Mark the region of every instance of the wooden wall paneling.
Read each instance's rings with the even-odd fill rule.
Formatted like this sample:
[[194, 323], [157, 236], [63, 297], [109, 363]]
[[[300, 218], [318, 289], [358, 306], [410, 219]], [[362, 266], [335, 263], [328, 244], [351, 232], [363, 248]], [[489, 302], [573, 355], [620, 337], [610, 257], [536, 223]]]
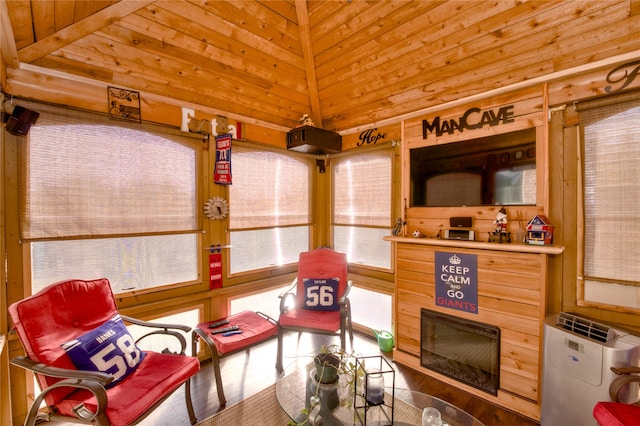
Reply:
[[[624, 91], [633, 91], [640, 88], [640, 79], [634, 78], [627, 80], [623, 79], [624, 72], [633, 77], [633, 71], [638, 65], [639, 52], [635, 57], [631, 55], [623, 61], [612, 62], [597, 69], [571, 76], [549, 84], [549, 104], [558, 107], [551, 115], [550, 136], [550, 148], [551, 204], [554, 220], [559, 220], [557, 242], [566, 248], [563, 256], [551, 258], [549, 264], [549, 291], [546, 310], [547, 314], [554, 314], [560, 311], [574, 312], [604, 322], [640, 332], [636, 314], [623, 312], [619, 309], [593, 305], [586, 305], [580, 301], [582, 296], [579, 277], [583, 274], [579, 263], [582, 256], [579, 222], [581, 207], [580, 193], [582, 186], [580, 165], [582, 161], [577, 113], [574, 107], [574, 102], [608, 95], [604, 88], [611, 85], [612, 93], [618, 92], [623, 83], [629, 83]], [[609, 74], [614, 81], [606, 80]]]
[[[521, 91], [504, 93], [496, 96], [482, 98], [444, 109], [435, 109], [431, 112], [404, 121], [405, 140], [407, 144], [406, 148], [411, 148], [466, 140], [533, 127], [541, 124], [543, 117], [535, 114], [543, 112], [543, 86], [535, 86]], [[483, 110], [494, 109], [507, 105], [513, 105], [515, 123], [503, 124], [492, 127], [485, 127], [471, 131], [457, 132], [450, 134], [444, 134], [439, 137], [434, 134], [429, 134], [426, 140], [422, 138], [422, 119], [432, 122], [435, 117], [440, 116], [441, 120], [448, 119], [458, 119], [463, 113], [474, 106]]]
[[[273, 38], [276, 44], [267, 43], [267, 39], [253, 36], [249, 31], [232, 26], [219, 17], [205, 11], [201, 7], [170, 2], [163, 2], [139, 11], [136, 15], [131, 15], [122, 21], [122, 26], [152, 39], [170, 37], [172, 45], [190, 52], [197, 46], [204, 48], [202, 56], [194, 65], [207, 64], [213, 67], [212, 70], [223, 75], [237, 73], [239, 77], [245, 77], [250, 85], [263, 84], [276, 72], [283, 84], [293, 90], [305, 90], [299, 79], [304, 77], [304, 66], [300, 44], [284, 33], [274, 30], [282, 24], [265, 25], [261, 23], [255, 27], [274, 32], [267, 36]], [[190, 37], [174, 30], [173, 28], [193, 29], [195, 34], [200, 34], [201, 38]], [[243, 52], [245, 55], [231, 55], [216, 46], [226, 46], [235, 52]], [[273, 57], [280, 58], [277, 70], [273, 66]], [[215, 2], [206, 7], [226, 6], [224, 3]], [[234, 39], [227, 39], [222, 36], [234, 32]], [[256, 71], [255, 78], [247, 73], [251, 70]], [[278, 45], [282, 38], [286, 41], [285, 45]], [[207, 40], [207, 45], [203, 47], [202, 40]], [[152, 23], [161, 24], [157, 29]], [[257, 79], [262, 77], [264, 81]]]
[[[24, 275], [30, 259], [24, 256], [25, 252], [22, 248], [21, 239], [19, 234], [18, 189], [19, 145], [21, 137], [11, 135], [1, 129], [4, 138], [3, 151], [3, 176], [4, 216], [5, 226], [3, 235], [7, 265], [19, 265], [23, 267], [11, 268], [6, 269], [6, 282], [1, 291], [6, 292], [4, 302], [7, 307], [25, 297]], [[32, 375], [21, 368], [11, 366], [8, 371], [11, 390], [10, 395], [28, 395], [29, 401], [25, 401], [26, 398], [11, 398], [11, 410], [13, 417], [13, 424], [20, 424], [26, 416], [28, 405], [33, 399], [33, 390]], [[6, 329], [8, 340], [8, 358], [11, 359], [19, 355], [25, 355], [22, 346], [16, 334]], [[3, 312], [3, 324], [8, 327], [11, 323], [7, 308]]]
[[[401, 123], [397, 123], [395, 124], [377, 127], [375, 126], [362, 129], [358, 132], [342, 134], [342, 151], [347, 151], [355, 149], [362, 149], [388, 142], [394, 141], [398, 142], [401, 141]], [[398, 178], [400, 177], [400, 172], [396, 170]]]
[[[76, 79], [63, 78], [42, 74], [31, 70], [19, 69], [8, 69], [7, 92], [18, 94], [22, 97], [73, 107], [90, 111], [107, 113], [107, 91], [106, 86], [89, 83], [80, 78]], [[223, 111], [208, 107], [194, 105], [151, 94], [141, 93], [141, 114], [143, 120], [164, 124], [180, 128], [182, 118], [181, 107], [196, 109], [196, 119], [210, 119], [218, 115], [223, 115]], [[245, 122], [243, 117], [228, 116], [229, 121], [236, 120], [241, 122], [243, 127], [242, 132], [244, 140], [262, 143], [282, 148], [286, 148], [286, 130], [280, 130], [260, 125], [258, 120], [251, 119]]]
[[[418, 244], [398, 242], [396, 252], [397, 317], [398, 315], [396, 358], [399, 362], [408, 361], [426, 373], [441, 378], [439, 375], [419, 366], [420, 348], [420, 309], [425, 308], [498, 326], [501, 330], [501, 390], [498, 397], [480, 395], [512, 409], [523, 404], [528, 407], [525, 411], [533, 418], [539, 418], [539, 402], [540, 365], [542, 338], [542, 323], [544, 316], [547, 254], [508, 252], [497, 250], [478, 250], [467, 247], [462, 242], [459, 247], [434, 247], [425, 242]], [[478, 273], [478, 314], [450, 309], [435, 304], [435, 251], [451, 252], [477, 255]], [[516, 402], [510, 397], [504, 398], [500, 394], [505, 391], [512, 393], [523, 401]]]
[[[565, 47], [572, 44], [562, 44], [562, 48], [554, 40], [558, 32], [569, 38], [574, 31], [580, 37], [595, 25], [593, 16], [601, 16], [603, 6], [592, 3], [585, 9], [565, 4], [566, 10], [561, 11], [554, 9], [539, 13], [535, 20], [520, 22], [521, 28], [514, 29], [509, 27], [492, 34], [484, 41], [485, 45], [460, 42], [464, 47], [461, 51], [487, 52], [477, 56], [487, 62], [484, 67], [476, 61], [472, 67], [463, 60], [456, 62], [455, 53], [448, 54], [444, 63], [432, 63], [427, 67], [437, 74], [442, 66], [459, 71], [450, 79], [444, 79], [437, 75], [432, 77], [430, 74], [420, 73], [421, 83], [416, 82], [416, 89], [399, 97], [398, 101], [384, 107], [385, 112], [406, 110], [406, 105], [420, 101], [424, 104], [424, 81], [436, 81], [439, 87], [453, 88], [449, 91], [440, 91], [437, 99], [431, 98], [433, 105], [446, 103], [455, 99], [480, 93], [477, 87], [484, 87], [484, 92], [511, 83], [521, 82], [533, 78], [532, 69], [535, 75], [552, 74], [555, 70], [552, 61], [536, 62], [537, 58], [561, 55]], [[509, 43], [503, 46], [491, 38], [498, 34], [498, 38], [528, 40], [527, 46], [538, 46], [534, 55], [517, 43]], [[568, 27], [572, 33], [563, 34], [563, 30], [540, 31], [547, 26], [557, 24], [559, 18], [571, 23]], [[357, 115], [359, 110], [352, 108], [351, 113]], [[428, 57], [431, 62], [439, 55]], [[413, 55], [419, 58], [419, 52]], [[488, 51], [490, 45], [493, 50]], [[531, 28], [527, 27], [531, 23]]]
[[[34, 378], [33, 374], [19, 367], [10, 365], [8, 370], [10, 377], [11, 401], [12, 425], [22, 425], [26, 417], [29, 408], [34, 399]], [[14, 335], [9, 341], [8, 359], [12, 359], [18, 356], [24, 356], [25, 354], [19, 339]], [[26, 397], [20, 398], [13, 397], [17, 395], [23, 395]]]
[[[46, 67], [49, 72], [62, 71], [81, 76], [95, 75], [98, 80], [163, 95], [167, 89], [171, 97], [219, 108], [231, 92], [236, 98], [225, 106], [234, 113], [287, 128], [293, 127], [302, 113], [309, 113], [315, 79], [323, 123], [327, 129], [343, 131], [409, 116], [419, 108], [433, 108], [465, 99], [467, 103], [508, 87], [527, 87], [596, 67], [593, 61], [606, 61], [616, 56], [629, 55], [640, 48], [637, 29], [640, 23], [636, 3], [629, 0], [573, 2], [448, 2], [307, 3], [308, 20], [296, 14], [296, 2], [184, 2], [94, 2], [33, 0], [29, 2], [5, 1], [22, 64]], [[211, 83], [220, 87], [220, 95], [201, 93], [201, 80], [211, 75]], [[142, 52], [139, 63], [124, 48], [122, 58], [116, 53], [122, 47], [134, 47]], [[300, 28], [312, 46], [303, 54]], [[113, 36], [115, 51], [109, 52], [106, 46]], [[264, 97], [264, 108], [247, 110], [262, 105], [259, 98]], [[235, 77], [246, 81], [232, 86]]]
[[[47, 13], [41, 14], [38, 18], [34, 13], [35, 43], [26, 46], [19, 51], [21, 62], [30, 63], [50, 53], [62, 48], [67, 44], [76, 41], [98, 29], [129, 14], [151, 2], [152, 0], [145, 1], [129, 2], [118, 2], [117, 4], [104, 8], [89, 16], [65, 28], [61, 29], [54, 34], [53, 31], [53, 23], [48, 19], [40, 19]], [[46, 6], [50, 2], [32, 2], [38, 5]]]
[[[12, 422], [11, 391], [8, 370], [9, 371], [8, 341], [3, 326], [3, 330], [0, 334], [0, 370], [3, 374], [0, 375], [0, 424], [10, 425], [13, 424]], [[1, 307], [4, 313], [5, 309], [4, 306]]]
[[[566, 39], [566, 44], [572, 46], [570, 54], [559, 55], [553, 59], [554, 67], [557, 70], [572, 68], [579, 64], [586, 64], [616, 56], [621, 52], [637, 49], [637, 34], [630, 32], [629, 28], [637, 28], [640, 24], [640, 16], [630, 14], [630, 6], [634, 3], [638, 3], [634, 0], [605, 4], [599, 1], [603, 7], [597, 14], [590, 16], [583, 16], [582, 18], [591, 20], [591, 23], [583, 24], [584, 20], [577, 22], [573, 21], [567, 27], [571, 32], [571, 36]], [[594, 37], [584, 37], [585, 34], [592, 34]], [[631, 46], [629, 50], [624, 48]], [[625, 25], [621, 25], [624, 21]]]
[[7, 90], [3, 87], [6, 85], [6, 66], [17, 68], [19, 65], [16, 43], [12, 29], [11, 22], [8, 15], [7, 2], [0, 2], [0, 89]]
[[[579, 206], [582, 201], [582, 197], [579, 193], [582, 189], [582, 178], [578, 177], [578, 173], [583, 173], [582, 166], [581, 144], [579, 135], [580, 131], [578, 125], [564, 126], [558, 137], [562, 142], [566, 154], [563, 159], [563, 170], [566, 174], [565, 179], [568, 190], [562, 193], [561, 206], [567, 206], [564, 213], [565, 222], [561, 232], [561, 237], [566, 248], [566, 253], [563, 257], [561, 281], [560, 308], [556, 311], [550, 309], [550, 313], [562, 311], [577, 312], [578, 284], [578, 277], [582, 275], [582, 269], [578, 263], [578, 259], [582, 257], [582, 238], [578, 233], [583, 231], [578, 228], [580, 210], [577, 208], [571, 209], [567, 207], [571, 205]], [[555, 300], [554, 307], [559, 303]], [[574, 179], [568, 178], [575, 175]]]
[[[514, 234], [519, 227], [538, 214], [543, 214], [548, 201], [547, 172], [548, 153], [547, 144], [546, 119], [541, 87], [536, 87], [520, 92], [500, 95], [480, 101], [473, 105], [463, 105], [404, 122], [403, 159], [403, 168], [409, 171], [409, 158], [408, 151], [413, 148], [439, 144], [451, 143], [535, 127], [538, 150], [536, 150], [538, 175], [537, 196], [538, 201], [537, 206], [509, 206], [508, 211], [508, 230]], [[449, 218], [453, 216], [472, 216], [477, 241], [487, 241], [489, 233], [495, 229], [494, 219], [500, 206], [477, 206], [475, 207], [458, 207], [436, 208], [409, 207], [405, 209], [408, 236], [416, 229], [428, 237], [435, 237], [449, 227]], [[431, 122], [438, 116], [442, 120], [456, 119], [471, 107], [477, 107], [483, 110], [495, 109], [505, 105], [514, 105], [514, 122], [500, 125], [438, 136], [431, 133], [423, 140], [422, 119]], [[410, 187], [409, 173], [405, 172], [402, 177], [403, 181], [403, 193], [402, 198], [407, 204], [410, 198], [408, 191]], [[522, 217], [523, 223], [518, 223], [517, 217]]]
[[[502, 82], [494, 81], [492, 86], [477, 84], [478, 62], [471, 66], [466, 58], [467, 52], [474, 52], [474, 58], [487, 64], [489, 68], [503, 70], [505, 57], [500, 52], [510, 46], [506, 38], [501, 38], [505, 25], [523, 26], [522, 32], [530, 37], [542, 28], [531, 29], [527, 23], [518, 18], [519, 14], [525, 12], [529, 5], [521, 5], [508, 9], [505, 4], [496, 3], [490, 8], [468, 8], [458, 9], [455, 4], [446, 3], [422, 19], [433, 20], [435, 16], [448, 24], [438, 27], [440, 31], [411, 33], [420, 26], [416, 24], [404, 31], [398, 30], [396, 36], [401, 38], [393, 46], [394, 55], [402, 55], [404, 59], [395, 61], [389, 59], [378, 57], [387, 64], [383, 67], [376, 67], [367, 60], [367, 71], [351, 70], [352, 75], [347, 71], [346, 77], [353, 81], [353, 90], [336, 91], [336, 95], [325, 94], [335, 105], [357, 96], [368, 106], [366, 111], [371, 117], [371, 105], [380, 105], [378, 109], [392, 114], [400, 114], [406, 109], [406, 105], [420, 101], [423, 105], [426, 101], [432, 105], [438, 105], [459, 97], [459, 81], [476, 81], [474, 94], [502, 86]], [[455, 88], [456, 95], [449, 97], [441, 96], [425, 98], [425, 93], [429, 92], [425, 82], [443, 87]], [[384, 93], [403, 93], [402, 97], [396, 98], [391, 97], [393, 103], [386, 102], [387, 96], [381, 97], [371, 85], [377, 81], [384, 81]], [[350, 109], [350, 113], [356, 116], [363, 115], [365, 111], [355, 107]], [[448, 75], [454, 75], [453, 80], [443, 79], [442, 70], [446, 66]], [[426, 46], [438, 46], [436, 53], [423, 51]], [[418, 67], [407, 67], [407, 58], [421, 65]], [[406, 87], [416, 88], [407, 94]], [[334, 113], [333, 109], [327, 108], [326, 113]], [[529, 61], [536, 56], [528, 53]], [[495, 32], [502, 27], [497, 38]], [[371, 89], [360, 92], [362, 87]], [[530, 45], [539, 45], [534, 40]], [[448, 25], [455, 21], [459, 25]], [[527, 78], [531, 77], [531, 66]], [[548, 3], [541, 8], [551, 7]], [[449, 9], [445, 13], [439, 9]]]
[[[33, 28], [34, 24], [32, 19], [31, 6], [30, 2], [5, 2], [0, 6], [0, 14], [3, 15], [2, 20], [2, 31], [9, 31], [11, 28], [15, 39], [14, 48], [19, 49], [35, 41], [34, 29]], [[9, 18], [9, 13], [15, 17], [13, 25]], [[16, 52], [16, 61], [17, 59], [17, 50]]]
[[[631, 76], [635, 75], [631, 72], [638, 64], [637, 62], [640, 58], [640, 51], [636, 51], [628, 55], [622, 60], [607, 63], [600, 68], [572, 75], [549, 83], [549, 104], [551, 107], [563, 105], [567, 104], [567, 109], [565, 115], [565, 124], [569, 124], [568, 117], [570, 113], [577, 117], [573, 108], [573, 103], [583, 100], [593, 98], [600, 96], [605, 96], [610, 93], [604, 89], [610, 85], [613, 94], [627, 81], [622, 78], [625, 72]], [[640, 88], [640, 78], [631, 78], [628, 85], [624, 90], [632, 90]], [[611, 72], [611, 78], [615, 81], [607, 81], [607, 77]], [[618, 72], [614, 72], [617, 68]]]
[[[564, 273], [563, 265], [570, 261], [570, 255], [575, 252], [575, 235], [577, 235], [577, 226], [575, 214], [569, 206], [577, 206], [576, 181], [566, 177], [577, 174], [577, 140], [567, 140], [564, 136], [564, 110], [559, 110], [550, 114], [549, 149], [549, 216], [557, 227], [558, 232], [554, 234], [554, 243], [565, 247], [565, 256], [551, 257], [549, 261], [549, 269], [550, 273], [545, 310], [545, 315], [561, 312], [563, 297], [562, 292], [563, 287], [569, 285], [570, 280], [575, 282], [575, 270], [571, 277]], [[567, 204], [566, 196], [573, 193], [573, 202]]]

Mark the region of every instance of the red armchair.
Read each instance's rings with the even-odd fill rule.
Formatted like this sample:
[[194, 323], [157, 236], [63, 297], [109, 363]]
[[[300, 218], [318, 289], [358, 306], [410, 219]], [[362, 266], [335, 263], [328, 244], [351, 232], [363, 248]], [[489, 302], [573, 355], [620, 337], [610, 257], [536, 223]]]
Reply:
[[[11, 305], [9, 309], [15, 328], [24, 348], [27, 357], [12, 358], [11, 363], [34, 372], [42, 390], [31, 406], [24, 424], [30, 426], [42, 421], [81, 421], [98, 425], [131, 425], [139, 422], [184, 383], [186, 402], [191, 424], [196, 422], [190, 395], [190, 378], [200, 370], [198, 358], [184, 355], [186, 340], [180, 332], [189, 332], [191, 327], [149, 323], [120, 315], [107, 278], [92, 281], [70, 280], [50, 285], [32, 296]], [[160, 333], [176, 337], [181, 347], [180, 354], [143, 351], [138, 346], [138, 342], [148, 336]], [[155, 327], [135, 342], [124, 325], [123, 320], [146, 327]], [[44, 399], [47, 408], [43, 413], [38, 409]]]
[[346, 255], [327, 248], [321, 248], [306, 252], [300, 253], [297, 277], [292, 283], [280, 296], [280, 314], [278, 324], [278, 341], [277, 368], [279, 372], [283, 370], [282, 360], [283, 354], [283, 334], [286, 330], [340, 336], [342, 350], [346, 347], [346, 331], [349, 333], [351, 347], [353, 347], [353, 338], [350, 302], [348, 296], [353, 282], [347, 279], [348, 273], [348, 265]]
[[614, 367], [610, 368], [618, 375], [611, 383], [609, 387], [609, 391], [612, 401], [602, 401], [597, 403], [593, 410], [593, 415], [600, 426], [631, 426], [640, 425], [640, 401], [638, 397], [640, 389], [640, 367], [630, 366], [624, 367]]

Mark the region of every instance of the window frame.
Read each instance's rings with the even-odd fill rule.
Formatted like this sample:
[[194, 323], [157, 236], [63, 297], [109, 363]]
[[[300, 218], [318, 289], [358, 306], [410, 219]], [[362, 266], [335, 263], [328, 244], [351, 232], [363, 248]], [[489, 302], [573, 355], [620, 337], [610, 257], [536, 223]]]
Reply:
[[[119, 298], [126, 299], [132, 296], [157, 293], [191, 286], [198, 289], [203, 283], [202, 276], [203, 262], [202, 251], [203, 237], [200, 231], [203, 213], [195, 207], [195, 215], [192, 229], [177, 230], [139, 231], [112, 234], [106, 233], [97, 233], [93, 235], [49, 236], [21, 240], [25, 290], [26, 294], [33, 294], [32, 275], [32, 243], [39, 242], [82, 240], [115, 239], [144, 237], [151, 236], [169, 236], [173, 234], [187, 235], [192, 233], [195, 237], [195, 246], [192, 253], [194, 262], [195, 274], [193, 279], [169, 283], [146, 288], [138, 288], [128, 291], [119, 291], [114, 287], [113, 292]], [[130, 123], [120, 120], [114, 120], [113, 127], [127, 127], [139, 132], [144, 132], [156, 134], [176, 144], [184, 146], [193, 151], [194, 180], [192, 184], [196, 206], [201, 204], [203, 165], [203, 146], [201, 136], [180, 132], [172, 127], [147, 122], [137, 123]], [[66, 116], [86, 118], [97, 125], [105, 121], [105, 114], [27, 101], [19, 101], [20, 105], [39, 111]], [[18, 180], [24, 180], [25, 171], [19, 171]], [[19, 164], [28, 159], [18, 154]], [[26, 137], [32, 137], [31, 133]], [[20, 195], [19, 200], [24, 199]]]
[[[332, 245], [336, 250], [341, 250], [336, 245], [335, 231], [336, 227], [352, 227], [366, 230], [369, 229], [386, 230], [390, 236], [394, 225], [394, 216], [395, 212], [394, 207], [395, 191], [394, 178], [396, 175], [396, 143], [390, 142], [359, 150], [351, 150], [338, 154], [328, 155], [332, 159], [330, 193], [331, 204], [330, 213], [330, 238]], [[336, 219], [335, 190], [336, 192], [335, 164], [336, 160], [340, 161], [346, 158], [368, 155], [374, 155], [380, 151], [389, 151], [384, 155], [388, 155], [390, 168], [389, 173], [389, 216], [387, 225], [371, 225], [355, 223], [344, 223]], [[358, 268], [362, 273], [373, 272], [392, 273], [394, 268], [392, 256], [393, 248], [391, 242], [386, 242], [388, 249], [389, 268], [385, 267], [350, 261], [350, 266]]]
[[[578, 136], [580, 157], [578, 163], [579, 189], [578, 193], [579, 197], [578, 204], [581, 208], [577, 217], [579, 231], [577, 244], [580, 249], [578, 256], [577, 303], [581, 306], [592, 307], [636, 314], [640, 312], [640, 304], [636, 303], [636, 307], [622, 304], [621, 299], [628, 299], [628, 292], [638, 294], [640, 290], [640, 279], [633, 281], [627, 281], [604, 276], [588, 276], [588, 245], [590, 239], [587, 234], [589, 227], [587, 215], [587, 204], [588, 200], [587, 189], [587, 178], [586, 173], [588, 173], [587, 144], [590, 143], [585, 134], [585, 118], [580, 116], [578, 128]], [[576, 103], [576, 109], [581, 115], [588, 110], [601, 109], [605, 107], [626, 104], [630, 107], [620, 113], [634, 109], [640, 109], [640, 92], [636, 91]], [[594, 300], [597, 294], [602, 294], [603, 290], [610, 295], [619, 295], [612, 296], [607, 300]], [[626, 243], [622, 242], [618, 248], [619, 252], [628, 251], [624, 248], [628, 244], [634, 248], [633, 240]], [[594, 239], [593, 244], [599, 243]], [[629, 121], [635, 124], [636, 120]]]
[[[231, 285], [242, 283], [248, 280], [258, 279], [266, 277], [272, 277], [276, 274], [294, 272], [297, 268], [297, 260], [299, 252], [296, 251], [295, 260], [281, 264], [265, 265], [259, 268], [232, 272], [233, 245], [231, 240], [233, 232], [272, 230], [276, 231], [280, 229], [307, 227], [308, 244], [305, 250], [309, 250], [314, 246], [315, 236], [316, 210], [315, 193], [317, 186], [315, 173], [316, 156], [308, 154], [293, 152], [263, 144], [234, 140], [232, 150], [232, 164], [237, 164], [237, 157], [234, 157], [233, 147], [240, 147], [258, 152], [266, 152], [291, 158], [297, 161], [303, 161], [307, 163], [308, 183], [308, 221], [304, 223], [289, 224], [278, 226], [252, 226], [244, 228], [234, 227], [229, 223], [227, 230], [227, 242], [230, 246], [229, 254], [225, 260], [227, 273], [226, 284]], [[230, 204], [229, 221], [234, 213], [234, 209], [231, 192], [238, 183], [235, 175], [233, 179], [235, 183], [229, 186], [229, 200]]]

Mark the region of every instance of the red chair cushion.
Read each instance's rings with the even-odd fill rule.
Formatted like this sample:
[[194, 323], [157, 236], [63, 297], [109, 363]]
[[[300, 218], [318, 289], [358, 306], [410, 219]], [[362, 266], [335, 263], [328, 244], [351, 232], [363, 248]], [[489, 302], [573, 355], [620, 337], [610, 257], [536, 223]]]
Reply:
[[593, 412], [593, 416], [601, 426], [625, 426], [640, 425], [640, 406], [617, 402], [598, 402], [595, 406]]
[[[91, 281], [71, 280], [50, 285], [31, 296], [13, 304], [9, 308], [13, 323], [28, 357], [35, 361], [61, 368], [76, 369], [64, 350], [60, 345], [102, 325], [117, 313], [117, 307], [107, 278]], [[73, 389], [67, 388], [55, 389], [46, 396], [47, 404], [53, 405], [68, 394]], [[43, 389], [62, 379], [37, 375]], [[74, 309], [63, 309], [69, 305]]]
[[243, 311], [228, 317], [229, 323], [221, 327], [225, 327], [237, 325], [244, 333], [225, 336], [221, 334], [211, 334], [211, 329], [208, 328], [209, 322], [197, 324], [198, 326], [206, 335], [210, 336], [217, 349], [218, 354], [222, 355], [231, 352], [253, 345], [277, 334], [277, 325], [264, 317], [252, 311]]
[[330, 332], [334, 332], [340, 329], [340, 322], [341, 316], [340, 311], [315, 311], [297, 308], [286, 311], [279, 316], [279, 322], [281, 326], [285, 327], [289, 326], [325, 330]]
[[[199, 360], [195, 357], [147, 352], [145, 357], [134, 372], [116, 386], [107, 390], [109, 405], [106, 414], [113, 426], [130, 425], [138, 417], [145, 412], [167, 393], [175, 389], [199, 370]], [[94, 413], [96, 408], [96, 401], [89, 391], [79, 390], [71, 395], [57, 406], [62, 414], [74, 416], [72, 408], [81, 403]]]

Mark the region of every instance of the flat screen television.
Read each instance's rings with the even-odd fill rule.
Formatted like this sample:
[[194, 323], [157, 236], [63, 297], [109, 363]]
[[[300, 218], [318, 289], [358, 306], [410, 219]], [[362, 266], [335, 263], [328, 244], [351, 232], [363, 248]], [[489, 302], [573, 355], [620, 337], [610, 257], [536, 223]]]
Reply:
[[410, 149], [410, 207], [447, 207], [493, 205], [536, 205], [536, 143], [535, 128], [515, 132], [462, 141]]

